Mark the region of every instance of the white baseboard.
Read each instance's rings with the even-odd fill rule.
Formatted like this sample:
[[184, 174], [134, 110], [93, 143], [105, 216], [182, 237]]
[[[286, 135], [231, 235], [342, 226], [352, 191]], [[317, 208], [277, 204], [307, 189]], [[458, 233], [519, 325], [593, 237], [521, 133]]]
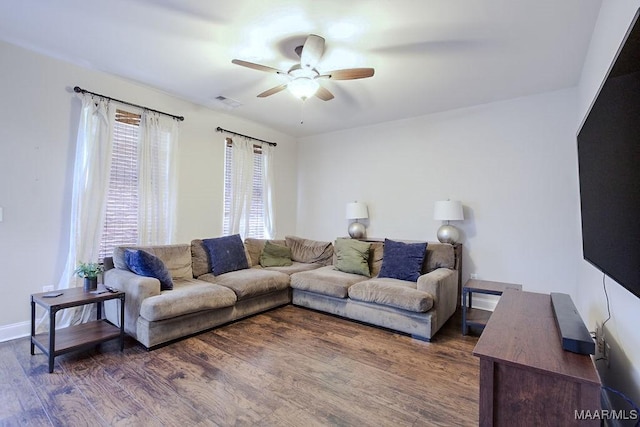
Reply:
[[30, 335], [30, 321], [23, 322], [0, 326], [0, 342], [3, 342], [19, 338], [25, 337]]

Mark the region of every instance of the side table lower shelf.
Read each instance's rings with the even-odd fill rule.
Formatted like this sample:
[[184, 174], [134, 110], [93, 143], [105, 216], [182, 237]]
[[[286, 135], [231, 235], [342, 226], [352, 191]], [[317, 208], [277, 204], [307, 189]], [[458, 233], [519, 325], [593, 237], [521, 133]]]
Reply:
[[[120, 338], [121, 332], [120, 328], [108, 323], [104, 320], [98, 320], [57, 330], [55, 337], [54, 348], [52, 352], [54, 357], [68, 352], [91, 347], [108, 340]], [[43, 333], [32, 336], [32, 342], [47, 355], [49, 354], [49, 333]]]
[[492, 311], [475, 308], [466, 308], [466, 324], [468, 328], [470, 326], [484, 328], [486, 325], [492, 313]]
[[507, 289], [522, 290], [522, 286], [518, 284], [495, 282], [475, 279], [471, 279], [463, 286], [462, 321], [462, 334], [466, 336], [470, 327], [476, 327], [483, 330], [486, 325], [492, 313], [491, 311], [477, 308], [472, 308], [472, 297], [474, 293], [485, 294], [499, 296]]

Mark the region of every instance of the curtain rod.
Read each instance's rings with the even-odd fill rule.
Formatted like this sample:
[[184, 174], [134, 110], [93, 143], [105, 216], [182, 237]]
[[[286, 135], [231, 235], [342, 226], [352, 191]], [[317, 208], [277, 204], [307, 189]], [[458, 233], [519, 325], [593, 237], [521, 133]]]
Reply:
[[81, 93], [86, 94], [86, 93], [100, 97], [106, 99], [116, 101], [120, 103], [136, 107], [145, 110], [157, 113], [171, 117], [179, 121], [184, 121], [184, 116], [178, 116], [160, 111], [139, 105], [107, 96], [93, 92], [83, 89], [76, 85], [73, 90], [77, 93]]
[[272, 146], [277, 146], [277, 143], [275, 143], [256, 138], [250, 136], [235, 132], [219, 127], [218, 128], [217, 126], [216, 131], [221, 132], [226, 132], [235, 135], [245, 137], [250, 139], [268, 144]]

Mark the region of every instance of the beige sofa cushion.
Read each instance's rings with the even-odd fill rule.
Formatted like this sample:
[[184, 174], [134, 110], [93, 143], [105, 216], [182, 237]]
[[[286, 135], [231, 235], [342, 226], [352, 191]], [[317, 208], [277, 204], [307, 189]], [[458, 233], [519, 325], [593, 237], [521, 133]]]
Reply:
[[451, 244], [447, 244], [436, 242], [429, 242], [427, 246], [427, 251], [424, 264], [423, 265], [423, 272], [426, 273], [430, 272], [439, 268], [444, 268], [455, 269], [455, 249]]
[[352, 286], [348, 290], [348, 294], [351, 299], [361, 301], [379, 304], [420, 313], [429, 311], [433, 306], [433, 296], [425, 292], [416, 289], [416, 283], [407, 281], [389, 278], [376, 278], [357, 283]]
[[211, 273], [198, 277], [199, 280], [209, 281], [231, 289], [236, 295], [238, 300], [248, 299], [255, 296], [262, 295], [288, 288], [290, 280], [288, 275], [275, 271], [267, 270], [260, 267], [252, 268], [234, 271], [215, 276]]
[[314, 270], [304, 272], [296, 273], [291, 276], [291, 287], [293, 288], [311, 292], [341, 298], [346, 298], [348, 294], [348, 290], [350, 286], [367, 278], [361, 275], [342, 272], [337, 270], [332, 266], [325, 266]]
[[277, 271], [289, 275], [299, 272], [314, 270], [323, 266], [317, 263], [302, 263], [294, 261], [291, 266], [285, 266], [263, 267], [267, 270]]
[[291, 249], [293, 261], [308, 263], [319, 263], [323, 265], [327, 265], [331, 263], [333, 252], [333, 246], [331, 242], [318, 241], [292, 236], [285, 236], [286, 245]]
[[196, 278], [210, 272], [209, 256], [207, 251], [201, 239], [194, 239], [191, 243], [191, 248], [192, 264], [193, 274]]
[[140, 316], [149, 321], [158, 321], [200, 311], [233, 306], [237, 300], [235, 293], [229, 289], [225, 287], [191, 278], [192, 279], [179, 279], [175, 281], [173, 290], [167, 291], [163, 291], [158, 295], [152, 296], [144, 299], [141, 304], [140, 311]]
[[187, 244], [175, 244], [171, 245], [137, 246], [119, 246], [114, 249], [113, 256], [114, 267], [125, 270], [129, 270], [125, 261], [124, 254], [126, 249], [137, 249], [145, 251], [152, 254], [162, 260], [171, 275], [172, 279], [193, 279], [191, 246]]
[[372, 242], [370, 250], [369, 261], [371, 273], [371, 277], [376, 277], [379, 273], [382, 263], [384, 246], [383, 242]]

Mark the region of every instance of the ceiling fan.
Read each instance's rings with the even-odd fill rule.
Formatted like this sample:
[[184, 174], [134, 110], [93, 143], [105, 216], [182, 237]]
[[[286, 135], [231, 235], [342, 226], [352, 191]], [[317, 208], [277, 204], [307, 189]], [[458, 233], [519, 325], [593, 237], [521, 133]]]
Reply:
[[271, 67], [233, 58], [232, 63], [256, 70], [288, 76], [290, 81], [267, 90], [256, 96], [264, 98], [288, 88], [296, 96], [304, 100], [314, 95], [320, 99], [326, 101], [333, 99], [334, 95], [330, 91], [319, 84], [318, 80], [322, 79], [343, 80], [351, 80], [372, 77], [374, 73], [374, 68], [354, 68], [335, 70], [322, 73], [318, 71], [316, 67], [324, 53], [325, 39], [317, 35], [310, 34], [302, 46], [296, 47], [295, 51], [300, 58], [300, 63], [293, 65], [289, 70], [284, 71]]

